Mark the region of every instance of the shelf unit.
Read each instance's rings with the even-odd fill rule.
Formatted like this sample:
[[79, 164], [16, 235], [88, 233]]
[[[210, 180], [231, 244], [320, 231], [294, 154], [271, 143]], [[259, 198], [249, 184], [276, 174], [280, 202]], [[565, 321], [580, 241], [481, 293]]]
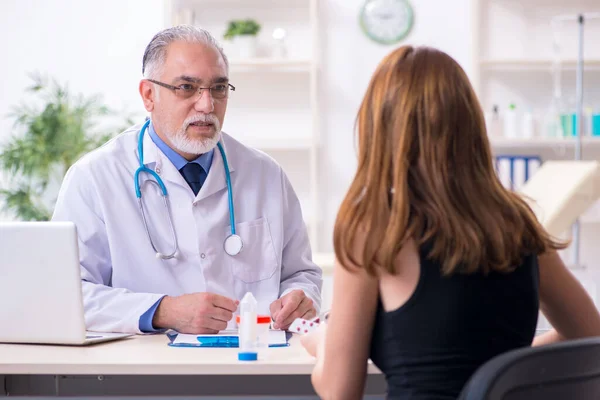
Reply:
[[[532, 154], [541, 153], [552, 158], [567, 158], [572, 155], [575, 144], [575, 138], [552, 138], [545, 135], [544, 119], [552, 102], [553, 90], [553, 62], [556, 56], [553, 50], [557, 45], [559, 50], [560, 76], [563, 98], [562, 112], [573, 113], [575, 104], [575, 74], [577, 63], [577, 24], [573, 22], [550, 23], [555, 16], [600, 12], [600, 2], [596, 0], [530, 0], [526, 1], [512, 0], [472, 0], [472, 17], [474, 53], [471, 78], [485, 112], [489, 113], [497, 105], [501, 116], [513, 102], [519, 111], [530, 110], [536, 118], [536, 136], [529, 139], [511, 139], [500, 137], [490, 137], [494, 151], [505, 153], [527, 151]], [[600, 37], [600, 20], [590, 20], [585, 25], [584, 58], [584, 109], [592, 108], [594, 112], [600, 112], [600, 49], [593, 38]], [[583, 157], [600, 159], [600, 137], [583, 137]]]
[[293, 72], [291, 71], [310, 73], [311, 69], [311, 60], [301, 59], [289, 59], [267, 58], [237, 59], [234, 58], [229, 60], [230, 64], [230, 72], [237, 72], [249, 71], [260, 72], [285, 72], [283, 71]]
[[312, 143], [309, 138], [291, 138], [287, 139], [283, 138], [270, 138], [266, 139], [256, 138], [251, 139], [245, 139], [244, 143], [249, 146], [263, 151], [268, 153], [278, 151], [311, 151]]
[[[576, 21], [551, 23], [552, 17], [600, 12], [600, 0], [471, 0], [473, 58], [471, 79], [484, 110], [489, 113], [497, 104], [501, 116], [510, 103], [515, 103], [518, 110], [530, 110], [537, 118], [536, 137], [525, 139], [511, 139], [494, 136], [490, 140], [494, 153], [505, 155], [528, 155], [539, 156], [542, 160], [575, 158], [575, 137], [556, 138], [545, 135], [543, 121], [549, 115], [554, 93], [553, 86], [556, 78], [560, 79], [563, 104], [559, 106], [560, 113], [570, 114], [575, 112], [576, 62], [578, 54], [578, 27]], [[584, 59], [584, 109], [593, 108], [595, 112], [600, 112], [600, 50], [596, 38], [600, 37], [600, 20], [593, 20], [585, 22]], [[600, 228], [600, 202], [597, 202], [580, 217], [583, 242], [587, 242], [587, 265], [586, 270], [572, 270], [597, 304], [600, 304], [596, 288], [600, 282], [599, 270], [593, 265], [599, 254], [589, 238], [597, 236]], [[582, 159], [600, 159], [600, 137], [583, 136], [582, 141]], [[558, 44], [561, 75], [554, 75], [554, 50]], [[541, 329], [550, 326], [541, 313], [538, 325]], [[571, 248], [561, 253], [569, 260], [573, 252]], [[565, 231], [565, 239], [570, 235]]]
[[[485, 71], [511, 71], [524, 72], [528, 71], [537, 72], [551, 72], [553, 65], [553, 61], [549, 59], [486, 59], [480, 61], [480, 68]], [[598, 59], [585, 60], [584, 65], [584, 71], [600, 71], [600, 58]], [[577, 60], [561, 60], [561, 69], [568, 71], [574, 71], [577, 65]]]
[[[283, 2], [276, 0], [165, 0], [165, 26], [172, 26], [179, 23], [190, 23], [208, 30], [222, 44], [230, 65], [230, 80], [237, 90], [230, 97], [223, 130], [247, 145], [265, 152], [279, 162], [286, 172], [300, 200], [314, 252], [318, 252], [320, 224], [318, 189], [319, 185], [318, 158], [320, 143], [319, 133], [317, 84], [319, 71], [318, 0], [287, 0]], [[240, 58], [230, 43], [222, 38], [229, 20], [253, 18], [262, 26], [257, 38], [258, 46], [256, 58]], [[286, 32], [287, 56], [274, 57], [272, 50], [274, 43], [271, 34], [275, 28], [283, 28]]]
[[[515, 103], [518, 110], [530, 109], [537, 118], [537, 137], [518, 139], [491, 136], [490, 141], [495, 155], [538, 156], [543, 160], [558, 159], [574, 159], [576, 137], [557, 138], [544, 135], [543, 119], [547, 115], [553, 99], [555, 78], [561, 81], [562, 104], [558, 106], [561, 113], [572, 114], [575, 110], [575, 96], [578, 37], [578, 27], [576, 21], [551, 24], [552, 18], [561, 15], [574, 15], [600, 12], [600, 0], [472, 0], [472, 43], [474, 51], [471, 79], [485, 112], [491, 112], [495, 104], [499, 107], [500, 115], [505, 111], [510, 103]], [[594, 39], [600, 36], [600, 20], [591, 20], [585, 22], [584, 59], [584, 111], [589, 108], [600, 113], [600, 48]], [[579, 219], [587, 234], [597, 235], [600, 224], [600, 203], [596, 203]], [[582, 159], [600, 159], [600, 137], [584, 136], [582, 140]], [[554, 61], [556, 56], [553, 51], [557, 46], [559, 50], [559, 75], [554, 75]], [[582, 277], [581, 282], [596, 288], [598, 280]], [[597, 250], [588, 247], [588, 252], [593, 253], [592, 260], [597, 258]], [[595, 289], [591, 295], [597, 300]], [[540, 318], [542, 326], [545, 320]]]
[[[513, 150], [526, 149], [540, 150], [547, 149], [552, 149], [556, 150], [564, 148], [573, 149], [576, 143], [576, 138], [549, 138], [537, 137], [529, 139], [522, 139], [518, 138], [516, 139], [500, 137], [492, 137], [490, 140], [492, 147], [496, 150], [509, 151]], [[582, 140], [582, 146], [589, 150], [600, 150], [600, 137], [584, 137]]]
[[[538, 122], [551, 103], [553, 92], [553, 62], [557, 45], [560, 64], [560, 75], [565, 108], [574, 108], [575, 90], [575, 77], [578, 41], [576, 21], [551, 22], [555, 16], [600, 12], [600, 2], [596, 0], [472, 0], [473, 36], [474, 55], [472, 69], [472, 80], [485, 112], [491, 112], [494, 105], [498, 106], [501, 114], [514, 102], [519, 110], [529, 109], [538, 116]], [[585, 25], [584, 56], [585, 107], [598, 108], [600, 104], [600, 50], [594, 38], [600, 37], [600, 20], [589, 20]]]

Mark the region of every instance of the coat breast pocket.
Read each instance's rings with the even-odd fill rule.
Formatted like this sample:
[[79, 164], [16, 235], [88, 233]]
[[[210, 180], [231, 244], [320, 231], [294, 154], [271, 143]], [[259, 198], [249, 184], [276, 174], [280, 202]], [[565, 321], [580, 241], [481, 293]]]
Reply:
[[[234, 277], [246, 283], [251, 283], [269, 279], [273, 276], [278, 265], [277, 259], [269, 225], [267, 219], [263, 217], [256, 220], [236, 224], [236, 234], [240, 236], [243, 242], [243, 247], [240, 253], [234, 256], [226, 255]], [[231, 234], [229, 228], [227, 234]]]

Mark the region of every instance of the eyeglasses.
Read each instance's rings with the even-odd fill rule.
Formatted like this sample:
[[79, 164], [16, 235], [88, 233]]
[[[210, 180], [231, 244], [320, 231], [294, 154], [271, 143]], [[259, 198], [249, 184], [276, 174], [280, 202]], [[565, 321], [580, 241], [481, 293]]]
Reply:
[[200, 99], [204, 90], [209, 90], [213, 99], [221, 100], [227, 98], [230, 90], [235, 92], [235, 87], [228, 83], [217, 83], [213, 84], [209, 87], [200, 87], [199, 85], [191, 83], [186, 83], [176, 86], [171, 85], [151, 79], [147, 80], [151, 82], [163, 87], [174, 91], [176, 96], [182, 99], [188, 99], [197, 94]]

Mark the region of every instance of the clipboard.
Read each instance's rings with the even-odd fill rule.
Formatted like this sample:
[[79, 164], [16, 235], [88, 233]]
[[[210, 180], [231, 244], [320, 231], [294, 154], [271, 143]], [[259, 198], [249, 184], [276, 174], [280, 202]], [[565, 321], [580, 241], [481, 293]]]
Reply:
[[[172, 331], [165, 333], [169, 340], [168, 346], [172, 347], [197, 348], [239, 348], [239, 337], [236, 335], [196, 335], [196, 341], [192, 342], [176, 343], [175, 340], [180, 333]], [[277, 343], [269, 344], [269, 348], [289, 347], [290, 332], [285, 332], [285, 343]]]

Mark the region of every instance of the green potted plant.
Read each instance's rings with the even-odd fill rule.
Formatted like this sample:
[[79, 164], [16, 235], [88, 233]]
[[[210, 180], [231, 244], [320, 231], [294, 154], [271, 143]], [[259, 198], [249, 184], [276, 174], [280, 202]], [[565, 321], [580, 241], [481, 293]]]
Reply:
[[[0, 200], [4, 210], [19, 220], [46, 220], [50, 219], [60, 184], [68, 168], [83, 155], [109, 140], [112, 135], [104, 133], [97, 128], [101, 118], [106, 117], [110, 110], [100, 102], [98, 96], [85, 97], [80, 95], [73, 96], [65, 85], [60, 85], [55, 81], [50, 82], [38, 75], [33, 75], [33, 85], [26, 90], [35, 97], [15, 107], [10, 116], [14, 118], [13, 132], [5, 143], [0, 144], [0, 166], [3, 178], [0, 190]], [[132, 125], [131, 120], [127, 118], [126, 123]]]
[[229, 22], [227, 29], [224, 35], [224, 39], [231, 41], [234, 45], [237, 55], [241, 58], [251, 58], [256, 56], [257, 50], [257, 36], [261, 29], [261, 27], [254, 19], [247, 19], [245, 20], [233, 20]]

